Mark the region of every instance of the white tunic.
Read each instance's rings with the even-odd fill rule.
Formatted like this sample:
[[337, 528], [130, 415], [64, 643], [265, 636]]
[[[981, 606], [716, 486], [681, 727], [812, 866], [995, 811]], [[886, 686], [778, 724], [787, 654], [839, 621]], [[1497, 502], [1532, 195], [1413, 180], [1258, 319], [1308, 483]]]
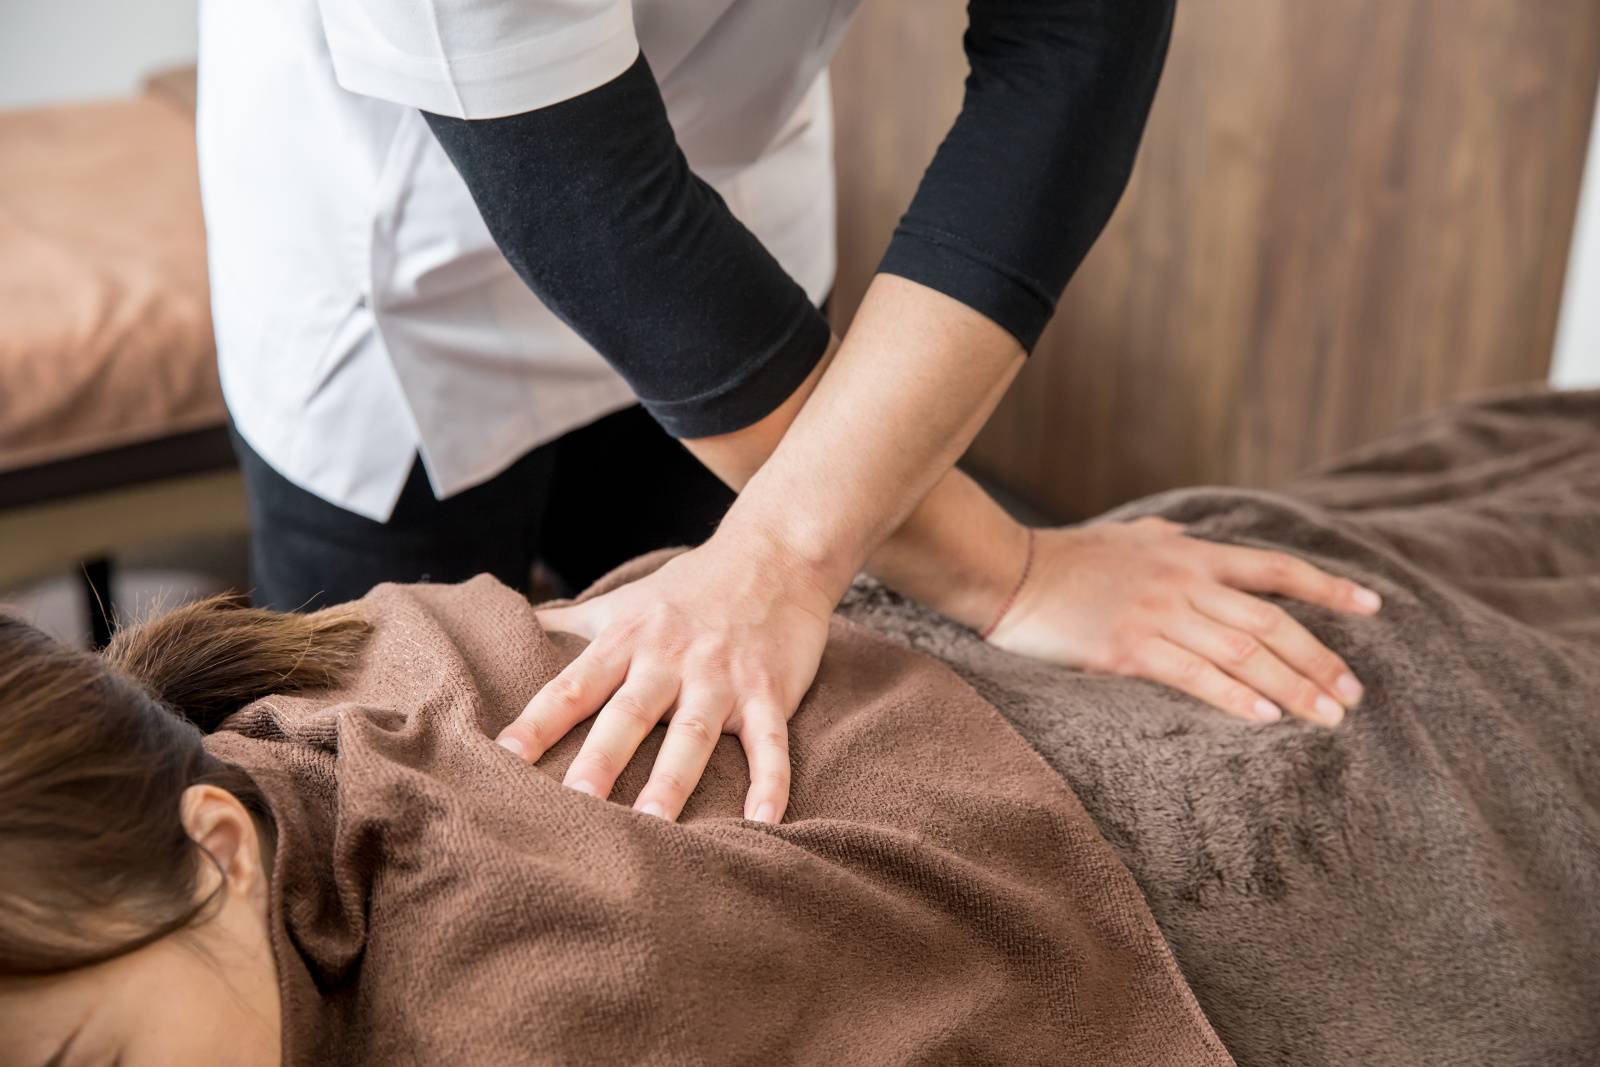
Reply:
[[528, 111], [589, 91], [621, 74], [643, 49], [689, 162], [816, 301], [830, 289], [835, 267], [831, 110], [825, 64], [858, 0], [388, 0], [201, 0], [199, 147], [215, 324], [224, 393], [239, 433], [286, 478], [331, 502], [381, 522], [390, 515], [415, 457], [420, 454], [436, 495], [446, 497], [492, 477], [530, 449], [633, 401], [624, 381], [527, 289], [497, 250], [464, 185], [417, 111], [483, 119]]

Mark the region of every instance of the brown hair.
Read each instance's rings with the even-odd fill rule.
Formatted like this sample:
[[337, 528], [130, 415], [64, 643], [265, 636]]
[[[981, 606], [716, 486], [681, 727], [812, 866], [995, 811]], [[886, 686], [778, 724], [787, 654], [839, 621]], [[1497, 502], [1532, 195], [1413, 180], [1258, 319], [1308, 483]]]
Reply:
[[180, 797], [189, 786], [212, 783], [233, 793], [266, 826], [271, 817], [260, 790], [246, 773], [208, 754], [201, 739], [234, 711], [264, 694], [302, 691], [335, 683], [354, 663], [370, 628], [348, 606], [303, 616], [249, 609], [233, 598], [218, 597], [191, 604], [119, 632], [103, 655], [72, 649], [23, 621], [0, 613], [0, 977], [43, 976], [103, 962], [145, 946], [196, 921], [218, 898], [195, 903], [194, 894], [207, 857], [188, 836], [180, 820]]

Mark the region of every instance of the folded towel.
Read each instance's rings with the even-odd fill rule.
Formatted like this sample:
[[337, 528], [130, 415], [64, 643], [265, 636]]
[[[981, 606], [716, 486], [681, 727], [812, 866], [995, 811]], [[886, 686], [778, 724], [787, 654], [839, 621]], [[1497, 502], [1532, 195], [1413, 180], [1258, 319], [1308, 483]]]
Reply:
[[1147, 682], [1088, 675], [1006, 655], [872, 583], [857, 583], [844, 613], [956, 667], [1063, 774], [1135, 876], [1208, 1017], [1240, 1065], [1592, 1065], [1600, 1063], [1600, 392], [1513, 396], [1430, 415], [1280, 494], [1204, 489], [1161, 494], [1104, 518], [1165, 515], [1214, 540], [1286, 549], [1382, 592], [1386, 606], [1372, 619], [1284, 604], [1350, 662], [1366, 685], [1366, 700], [1333, 732], [1293, 722], [1254, 729]]
[[[1064, 783], [979, 696], [944, 667], [836, 618], [817, 681], [792, 723], [793, 795], [785, 823], [766, 827], [739, 818], [749, 771], [736, 741], [725, 737], [677, 826], [560, 786], [584, 729], [529, 768], [490, 740], [578, 650], [580, 641], [543, 633], [526, 601], [488, 577], [457, 586], [382, 586], [362, 603], [377, 630], [358, 675], [339, 692], [310, 698], [269, 697], [242, 710], [206, 741], [213, 753], [250, 771], [268, 795], [277, 825], [272, 910], [290, 1064], [722, 1063], [1219, 1065], [1231, 1062], [1188, 991], [1134, 883]], [[629, 803], [642, 786], [662, 734], [657, 730], [619, 783], [614, 799]]]

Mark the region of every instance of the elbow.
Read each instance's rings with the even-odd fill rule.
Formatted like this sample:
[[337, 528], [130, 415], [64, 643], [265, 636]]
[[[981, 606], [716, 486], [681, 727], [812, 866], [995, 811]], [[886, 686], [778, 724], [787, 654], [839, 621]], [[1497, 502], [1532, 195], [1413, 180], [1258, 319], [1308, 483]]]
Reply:
[[999, 93], [1025, 96], [1035, 105], [1080, 108], [1091, 99], [1097, 108], [1119, 109], [1129, 101], [1142, 101], [1147, 108], [1165, 61], [1175, 16], [1175, 0], [1081, 0], [1040, 5], [1036, 10], [1018, 13], [1016, 5], [989, 0], [972, 0], [966, 46], [972, 72], [968, 90], [992, 84]]
[[[1176, 0], [1112, 0], [1095, 5], [1099, 22], [1098, 31], [1101, 46], [1095, 50], [1096, 61], [1090, 65], [1101, 76], [1095, 80], [1114, 84], [1118, 90], [1152, 93], [1165, 62], [1176, 14]], [[1062, 57], [1069, 68], [1075, 71], [1083, 69], [1082, 49], [1070, 47]]]
[[1143, 127], [1166, 61], [1176, 9], [1175, 0], [1114, 0], [1095, 5], [1100, 20], [1098, 45], [1087, 53], [1080, 42], [1062, 42], [1058, 51], [1058, 68], [1062, 82], [1061, 103], [1070, 109], [1087, 107], [1117, 125]]
[[1164, 52], [1176, 15], [1176, 0], [1110, 0], [1095, 3], [1096, 14], [1104, 33], [1125, 43], [1130, 50], [1147, 54]]

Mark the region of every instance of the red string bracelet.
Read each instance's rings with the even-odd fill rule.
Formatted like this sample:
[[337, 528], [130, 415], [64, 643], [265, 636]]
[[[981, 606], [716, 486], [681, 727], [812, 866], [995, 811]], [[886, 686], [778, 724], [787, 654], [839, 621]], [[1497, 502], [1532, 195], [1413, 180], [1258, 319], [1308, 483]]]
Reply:
[[1031, 572], [1034, 557], [1035, 539], [1035, 529], [1028, 526], [1024, 567], [1016, 584], [1010, 593], [1002, 603], [993, 621], [979, 634], [980, 639], [987, 640], [992, 634], [1012, 607], [1023, 588]]

